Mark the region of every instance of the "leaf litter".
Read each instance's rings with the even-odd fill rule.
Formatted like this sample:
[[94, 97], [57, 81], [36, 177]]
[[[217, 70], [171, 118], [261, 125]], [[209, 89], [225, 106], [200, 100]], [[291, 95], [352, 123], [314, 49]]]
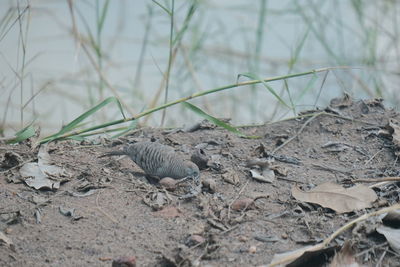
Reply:
[[316, 187], [306, 192], [302, 191], [296, 185], [292, 189], [292, 196], [300, 201], [308, 202], [318, 204], [326, 208], [329, 208], [339, 213], [344, 213], [367, 208], [372, 206], [372, 203], [378, 199], [375, 191], [364, 185], [357, 185], [350, 188], [345, 188], [335, 183], [327, 182]]
[[[0, 266], [30, 265], [33, 259], [38, 266], [110, 266], [112, 260], [127, 257], [134, 258], [138, 266], [158, 266], [165, 264], [184, 266], [273, 266], [274, 255], [288, 253], [291, 257], [281, 258], [284, 265], [302, 262], [304, 266], [328, 265], [346, 241], [352, 241], [355, 254], [349, 256], [361, 265], [378, 264], [385, 266], [397, 266], [399, 259], [395, 251], [398, 238], [387, 242], [394, 234], [387, 238], [377, 232], [389, 227], [389, 232], [398, 229], [396, 216], [382, 217], [389, 212], [399, 209], [398, 181], [387, 178], [399, 177], [397, 155], [397, 128], [392, 125], [393, 131], [387, 125], [400, 122], [400, 116], [392, 110], [384, 108], [380, 100], [359, 101], [347, 98], [333, 101], [333, 105], [323, 110], [305, 112], [301, 118], [260, 126], [239, 128], [243, 134], [262, 137], [258, 139], [245, 139], [209, 123], [199, 123], [211, 127], [194, 127], [189, 130], [138, 129], [133, 133], [115, 140], [105, 138], [83, 141], [66, 141], [48, 144], [47, 148], [40, 147], [40, 154], [34, 154], [36, 150], [30, 146], [29, 140], [17, 145], [0, 144], [1, 153], [14, 151], [19, 157], [0, 156], [0, 171], [5, 179], [1, 179], [0, 230], [13, 242], [15, 252], [6, 245], [0, 246]], [[193, 158], [201, 167], [201, 180], [205, 181], [199, 195], [182, 201], [179, 197], [185, 188], [166, 189], [171, 181], [161, 183], [144, 175], [142, 170], [126, 158], [114, 160], [99, 160], [96, 156], [138, 139], [154, 140], [171, 146], [188, 159]], [[26, 184], [7, 183], [20, 175], [20, 170], [27, 162], [35, 164], [29, 178], [46, 178], [34, 188]], [[374, 197], [363, 199], [352, 182], [362, 185], [373, 180]], [[58, 207], [72, 207], [86, 216], [81, 220], [67, 220]], [[276, 177], [269, 182], [260, 182], [251, 177], [251, 169], [265, 178], [264, 169], [269, 169]], [[300, 186], [304, 189], [299, 192], [306, 199], [302, 200], [292, 197], [292, 189]], [[247, 166], [248, 159], [257, 159], [261, 165]], [[310, 192], [327, 183], [331, 183], [325, 191]], [[368, 231], [357, 231], [357, 225], [369, 225]], [[19, 215], [17, 219], [10, 221], [6, 213]], [[276, 161], [266, 166], [262, 164], [271, 158]], [[349, 190], [354, 190], [355, 204], [350, 200], [352, 195]], [[55, 189], [54, 184], [59, 182], [58, 191], [41, 189]], [[371, 224], [369, 218], [383, 218]], [[325, 203], [328, 195], [332, 203]], [[386, 184], [377, 183], [381, 178]], [[322, 209], [319, 205], [334, 210]], [[40, 176], [34, 175], [40, 169]]]

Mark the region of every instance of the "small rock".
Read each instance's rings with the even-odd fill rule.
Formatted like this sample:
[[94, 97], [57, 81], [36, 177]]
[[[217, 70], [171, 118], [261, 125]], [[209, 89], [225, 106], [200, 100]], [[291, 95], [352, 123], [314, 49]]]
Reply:
[[134, 256], [125, 256], [113, 260], [112, 265], [112, 267], [135, 267], [136, 265], [136, 257]]
[[239, 184], [239, 178], [236, 172], [230, 171], [227, 172], [223, 174], [222, 173], [222, 177], [224, 181], [233, 185], [235, 185]]
[[211, 193], [215, 193], [216, 191], [217, 185], [214, 179], [208, 178], [209, 179], [204, 179], [202, 182], [204, 188], [209, 189]]
[[284, 233], [281, 235], [282, 239], [287, 239], [288, 237], [289, 236], [285, 233]]
[[202, 243], [206, 242], [205, 241], [205, 238], [200, 235], [191, 235], [188, 239], [186, 243], [189, 247]]
[[255, 254], [257, 250], [257, 247], [253, 245], [254, 246], [250, 246], [248, 250], [248, 253]]
[[244, 236], [239, 236], [238, 239], [240, 242], [247, 242], [248, 241], [248, 237]]
[[168, 206], [162, 209], [154, 213], [158, 216], [166, 218], [173, 218], [181, 216], [181, 212], [176, 207], [172, 206]]
[[233, 204], [231, 206], [232, 209], [236, 211], [241, 211], [245, 209], [249, 209], [254, 208], [254, 200], [250, 198], [245, 198], [243, 199], [239, 199], [233, 202]]
[[161, 179], [159, 183], [166, 189], [170, 191], [174, 191], [176, 188], [177, 179], [176, 181], [175, 179], [168, 177], [164, 177], [166, 178]]
[[193, 235], [195, 234], [199, 234], [197, 235], [203, 234], [205, 230], [205, 226], [204, 223], [200, 222], [192, 224], [189, 227], [189, 234]]

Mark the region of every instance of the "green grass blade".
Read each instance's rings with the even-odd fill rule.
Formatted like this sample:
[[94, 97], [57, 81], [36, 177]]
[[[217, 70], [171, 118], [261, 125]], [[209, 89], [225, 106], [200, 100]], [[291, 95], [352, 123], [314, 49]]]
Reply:
[[117, 134], [111, 137], [112, 139], [117, 138], [124, 135], [137, 127], [137, 120], [135, 120], [126, 128], [128, 129], [124, 130]]
[[160, 7], [170, 16], [172, 16], [172, 14], [170, 10], [165, 7], [157, 1], [156, 0], [152, 0], [153, 2], [154, 3]]
[[101, 32], [103, 28], [106, 16], [108, 12], [109, 2], [111, 1], [107, 0], [106, 1], [104, 4], [102, 9], [100, 18], [98, 22], [98, 28], [99, 32]]
[[242, 133], [234, 127], [204, 112], [204, 111], [197, 107], [187, 102], [183, 102], [182, 104], [187, 108], [191, 110], [200, 116], [217, 125], [218, 126], [222, 127], [229, 131], [234, 133], [242, 137], [246, 137], [246, 135]]
[[31, 123], [30, 125], [29, 125], [16, 133], [15, 136], [17, 136], [13, 139], [8, 141], [7, 143], [9, 144], [13, 144], [18, 143], [27, 139], [35, 135], [35, 130]]
[[74, 120], [61, 129], [59, 132], [53, 135], [47, 137], [40, 141], [51, 141], [56, 139], [68, 132], [69, 132], [78, 127], [79, 127], [80, 123], [87, 118], [92, 115], [100, 109], [110, 103], [115, 102], [116, 102], [125, 120], [125, 115], [124, 115], [120, 101], [115, 97], [109, 97], [97, 105], [85, 112]]
[[275, 91], [272, 87], [271, 87], [263, 80], [256, 75], [251, 73], [244, 73], [238, 75], [238, 79], [242, 76], [249, 78], [253, 80], [258, 80], [268, 89], [271, 94], [275, 96], [275, 97], [280, 103], [288, 108], [292, 109], [292, 107], [285, 102]]
[[197, 8], [197, 2], [195, 1], [189, 8], [188, 12], [186, 16], [181, 30], [178, 31], [172, 43], [173, 47], [174, 46], [179, 43], [182, 39], [184, 34], [187, 30], [189, 26], [189, 24]]

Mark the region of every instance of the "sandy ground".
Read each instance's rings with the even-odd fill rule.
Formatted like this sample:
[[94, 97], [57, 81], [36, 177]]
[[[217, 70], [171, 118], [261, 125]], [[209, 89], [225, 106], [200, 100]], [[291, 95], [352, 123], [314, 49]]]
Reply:
[[[392, 182], [374, 189], [378, 197], [371, 207], [352, 212], [340, 213], [317, 205], [296, 200], [290, 192], [294, 186], [307, 190], [328, 181], [348, 186], [351, 179], [374, 179], [400, 175], [393, 142], [390, 137], [379, 134], [390, 120], [400, 120], [399, 114], [384, 108], [379, 100], [358, 101], [346, 98], [334, 99], [326, 111], [311, 111], [302, 119], [290, 120], [262, 126], [242, 128], [244, 134], [261, 137], [257, 139], [243, 138], [205, 122], [191, 132], [156, 129], [141, 129], [119, 140], [98, 139], [84, 142], [66, 141], [51, 143], [46, 148], [54, 165], [62, 167], [66, 174], [57, 190], [38, 190], [28, 186], [20, 177], [20, 168], [27, 162], [35, 162], [38, 158], [38, 148], [28, 141], [17, 145], [0, 144], [0, 229], [1, 233], [0, 266], [111, 266], [113, 261], [122, 257], [135, 257], [137, 266], [261, 266], [270, 263], [274, 254], [289, 251], [322, 241], [345, 223], [367, 213], [399, 202], [398, 182]], [[183, 183], [174, 191], [167, 191], [156, 180], [146, 177], [141, 169], [127, 157], [98, 158], [105, 152], [121, 149], [127, 142], [151, 140], [171, 146], [184, 157], [189, 158], [200, 151], [208, 161], [201, 167], [202, 192], [193, 199], [182, 200], [178, 197], [188, 191], [188, 183]], [[369, 265], [398, 266], [400, 256], [393, 251], [383, 236], [365, 226], [343, 232], [330, 244], [331, 250], [312, 266], [326, 266], [331, 259], [334, 249], [340, 248], [347, 239], [353, 241], [356, 261]], [[258, 168], [247, 166], [249, 160], [264, 161], [272, 154], [275, 162], [269, 163], [269, 174], [274, 173], [272, 182], [265, 182], [252, 178], [250, 170]]]

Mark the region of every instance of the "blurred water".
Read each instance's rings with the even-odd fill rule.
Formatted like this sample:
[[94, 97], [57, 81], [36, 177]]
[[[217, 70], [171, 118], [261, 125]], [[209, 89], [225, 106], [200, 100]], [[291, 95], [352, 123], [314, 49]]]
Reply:
[[[318, 73], [311, 84], [312, 75], [287, 80], [290, 96], [285, 92], [283, 81], [271, 82], [270, 86], [282, 94], [283, 99], [289, 103], [291, 98], [296, 105], [296, 111], [326, 104], [332, 97], [339, 96], [344, 90], [359, 98], [370, 97], [382, 90], [384, 96], [394, 105], [398, 102], [397, 89], [400, 54], [397, 39], [398, 2], [386, 1], [361, 1], [362, 7], [354, 7], [355, 1], [266, 1], [262, 34], [257, 37], [262, 1], [209, 1], [199, 1], [195, 13], [184, 36], [171, 72], [168, 100], [173, 100], [200, 91], [235, 83], [239, 73], [254, 72], [260, 77], [265, 78], [333, 66], [351, 66], [356, 68], [331, 71], [323, 83], [325, 73]], [[21, 23], [1, 23], [0, 60], [0, 118], [7, 132], [11, 133], [35, 119], [44, 132], [51, 133], [112, 93], [104, 84], [103, 94], [99, 93], [99, 77], [80, 44], [73, 37], [71, 16], [67, 1], [36, 0], [29, 1], [30, 10], [22, 15]], [[111, 1], [100, 37], [103, 56], [102, 67], [104, 75], [135, 114], [149, 107], [154, 96], [159, 89], [168, 64], [170, 19], [162, 9], [151, 1], [126, 1]], [[237, 88], [190, 101], [217, 117], [231, 117], [235, 124], [258, 123], [293, 115], [292, 111], [279, 107], [275, 114], [276, 100], [263, 85]], [[96, 4], [101, 8], [105, 1], [73, 1], [78, 33], [83, 39], [89, 40], [89, 30], [96, 40]], [[167, 110], [166, 126], [183, 126], [200, 118], [179, 106], [175, 106]], [[181, 29], [191, 1], [175, 0], [175, 30]], [[15, 11], [9, 21], [16, 20], [18, 5], [21, 13], [27, 1], [1, 1], [0, 17], [7, 18], [10, 8]], [[110, 106], [91, 118], [91, 122], [99, 122], [122, 118], [117, 108]], [[137, 75], [144, 37], [149, 19], [151, 24], [140, 73], [140, 80]], [[149, 118], [148, 125], [160, 126], [161, 111]], [[299, 57], [291, 69], [290, 63], [300, 46]], [[163, 102], [164, 94], [162, 90], [158, 105]], [[303, 91], [308, 85], [311, 89], [303, 95]], [[24, 60], [22, 43], [26, 44]], [[255, 57], [258, 42], [260, 53]], [[239, 81], [247, 80], [243, 76]], [[91, 49], [93, 57], [98, 60]]]

